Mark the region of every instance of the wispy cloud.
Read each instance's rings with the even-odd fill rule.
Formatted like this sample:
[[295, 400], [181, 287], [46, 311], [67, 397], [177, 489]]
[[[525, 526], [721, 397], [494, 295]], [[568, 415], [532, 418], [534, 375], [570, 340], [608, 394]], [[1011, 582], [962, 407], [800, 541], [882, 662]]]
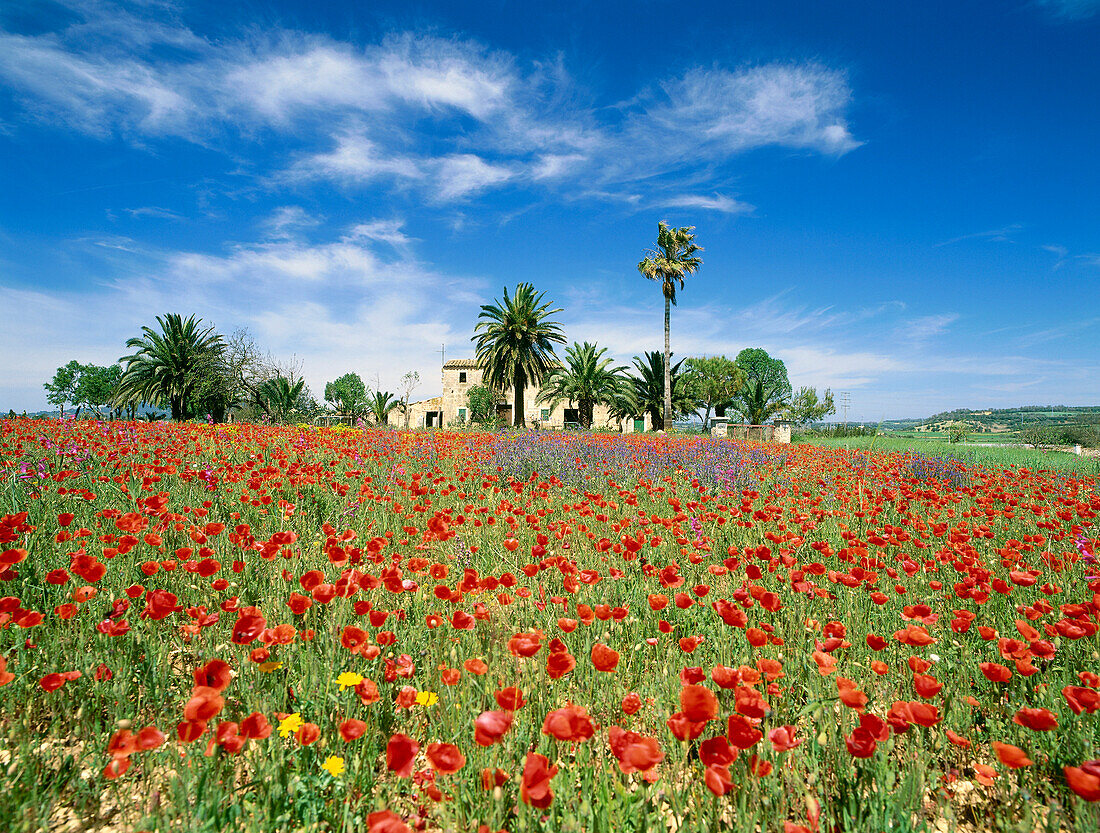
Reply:
[[1078, 21], [1087, 19], [1100, 14], [1100, 0], [1034, 0], [1034, 4], [1049, 13], [1050, 16], [1059, 21]]
[[1023, 224], [1015, 223], [1004, 227], [975, 233], [966, 234], [935, 244], [935, 247], [944, 247], [971, 240], [979, 240], [991, 242], [1015, 242], [1014, 238], [1023, 228]]
[[687, 195], [669, 198], [661, 201], [663, 206], [678, 208], [694, 208], [732, 214], [751, 214], [754, 210], [754, 206], [750, 204], [725, 195], [716, 194], [712, 196], [694, 195]]
[[[15, 117], [50, 122], [103, 139], [118, 137], [145, 146], [174, 136], [217, 149], [278, 134], [280, 150], [255, 177], [274, 188], [322, 181], [347, 189], [377, 183], [398, 189], [414, 188], [436, 201], [464, 201], [489, 190], [507, 187], [558, 190], [566, 199], [619, 199], [645, 181], [648, 203], [737, 214], [752, 210], [748, 203], [714, 190], [727, 188], [729, 161], [753, 149], [772, 145], [836, 157], [859, 146], [845, 118], [853, 96], [843, 71], [813, 62], [691, 69], [640, 92], [626, 105], [611, 107], [581, 94], [561, 59], [528, 62], [461, 37], [444, 38], [404, 32], [365, 44], [278, 28], [209, 40], [199, 37], [169, 14], [144, 15], [136, 7], [89, 0], [73, 7], [78, 21], [43, 35], [0, 33], [0, 76], [20, 105]], [[677, 171], [676, 184], [659, 178]]]

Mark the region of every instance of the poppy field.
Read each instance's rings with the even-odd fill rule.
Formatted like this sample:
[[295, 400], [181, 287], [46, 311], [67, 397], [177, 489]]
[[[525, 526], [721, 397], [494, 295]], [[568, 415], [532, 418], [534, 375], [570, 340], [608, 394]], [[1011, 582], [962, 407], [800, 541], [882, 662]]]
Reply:
[[1071, 473], [968, 466], [949, 459], [672, 436], [378, 431], [336, 428], [5, 420], [0, 435], [0, 829], [168, 831], [647, 830], [843, 831], [847, 830], [1100, 830], [1100, 581], [1096, 555], [1100, 492], [1094, 478]]

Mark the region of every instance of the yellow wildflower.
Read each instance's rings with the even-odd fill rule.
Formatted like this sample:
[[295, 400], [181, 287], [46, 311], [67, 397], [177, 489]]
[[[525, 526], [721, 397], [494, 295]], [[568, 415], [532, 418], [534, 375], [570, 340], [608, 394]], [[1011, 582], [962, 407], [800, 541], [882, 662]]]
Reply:
[[304, 723], [299, 713], [294, 713], [281, 720], [278, 729], [279, 733], [282, 738], [286, 738], [291, 734], [296, 733]]
[[335, 778], [345, 771], [344, 758], [336, 756], [329, 756], [321, 767], [326, 770]]
[[270, 661], [259, 664], [259, 670], [264, 673], [271, 673], [278, 670], [283, 667], [283, 663], [279, 662]]
[[427, 691], [422, 691], [417, 693], [415, 700], [418, 705], [425, 706], [430, 706], [435, 704], [438, 700], [438, 693]]
[[354, 688], [364, 681], [364, 676], [354, 672], [342, 672], [336, 680], [336, 682], [340, 687], [340, 692], [345, 691], [348, 687]]

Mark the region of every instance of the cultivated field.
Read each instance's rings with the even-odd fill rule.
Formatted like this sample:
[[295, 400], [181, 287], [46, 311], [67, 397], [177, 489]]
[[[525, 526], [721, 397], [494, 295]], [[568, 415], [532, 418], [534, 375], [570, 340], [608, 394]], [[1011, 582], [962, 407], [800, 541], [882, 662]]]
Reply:
[[1100, 585], [1094, 558], [1100, 497], [1094, 475], [991, 467], [908, 454], [802, 446], [748, 446], [702, 438], [400, 432], [14, 420], [2, 422], [3, 517], [0, 521], [0, 830], [358, 831], [447, 830], [1097, 830], [1100, 793]]

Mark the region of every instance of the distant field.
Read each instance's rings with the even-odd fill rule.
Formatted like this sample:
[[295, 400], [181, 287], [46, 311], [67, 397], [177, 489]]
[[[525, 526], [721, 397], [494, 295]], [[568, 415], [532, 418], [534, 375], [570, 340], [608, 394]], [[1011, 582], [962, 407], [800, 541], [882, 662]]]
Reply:
[[872, 450], [887, 452], [914, 452], [929, 456], [949, 457], [971, 464], [991, 466], [1018, 466], [1036, 470], [1071, 471], [1084, 474], [1100, 474], [1100, 458], [1081, 457], [1065, 452], [1039, 450], [1020, 446], [1000, 447], [991, 447], [962, 444], [951, 444], [944, 439], [925, 439], [888, 435], [886, 436], [846, 438], [802, 438], [796, 441], [821, 447]]

